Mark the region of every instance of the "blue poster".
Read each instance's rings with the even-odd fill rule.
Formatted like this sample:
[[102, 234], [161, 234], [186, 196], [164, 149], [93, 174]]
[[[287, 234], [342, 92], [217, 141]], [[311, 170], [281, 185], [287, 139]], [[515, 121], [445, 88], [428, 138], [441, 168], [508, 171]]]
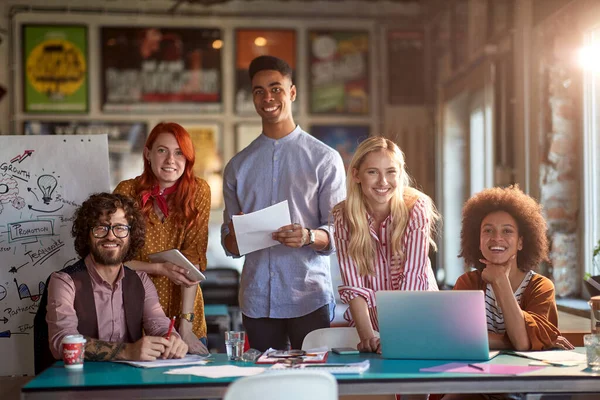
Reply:
[[343, 160], [345, 168], [347, 170], [353, 155], [359, 143], [370, 136], [370, 127], [366, 125], [313, 125], [310, 132], [312, 135], [339, 152]]

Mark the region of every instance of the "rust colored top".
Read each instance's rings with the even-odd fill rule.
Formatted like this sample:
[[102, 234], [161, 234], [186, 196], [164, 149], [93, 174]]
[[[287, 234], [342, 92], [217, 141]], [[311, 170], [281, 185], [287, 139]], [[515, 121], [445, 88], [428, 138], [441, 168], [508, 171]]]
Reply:
[[[547, 350], [552, 348], [557, 338], [560, 334], [558, 327], [558, 314], [555, 299], [555, 292], [553, 283], [547, 278], [539, 274], [534, 274], [529, 283], [522, 294], [520, 305], [524, 316], [526, 328], [531, 344], [530, 350]], [[464, 274], [458, 278], [454, 288], [456, 290], [481, 290], [485, 292], [486, 288], [486, 283], [482, 280], [480, 271], [472, 271]], [[504, 333], [507, 342], [510, 342], [507, 333]]]

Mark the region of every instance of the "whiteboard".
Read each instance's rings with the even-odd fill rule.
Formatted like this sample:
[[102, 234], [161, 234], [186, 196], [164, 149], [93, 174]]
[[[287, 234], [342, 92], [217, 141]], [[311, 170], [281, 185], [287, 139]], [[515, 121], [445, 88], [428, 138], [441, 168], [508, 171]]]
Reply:
[[45, 282], [50, 273], [71, 264], [79, 258], [75, 252], [70, 232], [72, 225], [74, 211], [90, 194], [109, 190], [109, 175], [107, 134], [100, 135], [22, 136], [0, 136], [0, 353], [2, 357], [0, 364], [0, 376], [19, 374], [34, 375], [33, 348], [33, 320], [44, 289]]

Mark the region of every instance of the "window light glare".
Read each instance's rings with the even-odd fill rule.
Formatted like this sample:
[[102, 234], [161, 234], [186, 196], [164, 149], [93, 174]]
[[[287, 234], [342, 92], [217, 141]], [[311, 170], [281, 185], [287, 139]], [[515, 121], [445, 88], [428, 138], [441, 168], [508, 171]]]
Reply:
[[579, 50], [578, 59], [580, 65], [586, 70], [600, 72], [600, 45], [593, 45], [584, 47]]

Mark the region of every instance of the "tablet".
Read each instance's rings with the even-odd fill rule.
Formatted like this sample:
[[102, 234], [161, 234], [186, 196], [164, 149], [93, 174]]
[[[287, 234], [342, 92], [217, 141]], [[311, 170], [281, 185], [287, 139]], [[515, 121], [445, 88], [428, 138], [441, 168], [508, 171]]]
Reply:
[[151, 262], [170, 262], [174, 264], [184, 268], [189, 271], [190, 280], [198, 281], [202, 281], [206, 279], [202, 272], [198, 269], [177, 249], [168, 250], [156, 253], [150, 254], [148, 256]]

